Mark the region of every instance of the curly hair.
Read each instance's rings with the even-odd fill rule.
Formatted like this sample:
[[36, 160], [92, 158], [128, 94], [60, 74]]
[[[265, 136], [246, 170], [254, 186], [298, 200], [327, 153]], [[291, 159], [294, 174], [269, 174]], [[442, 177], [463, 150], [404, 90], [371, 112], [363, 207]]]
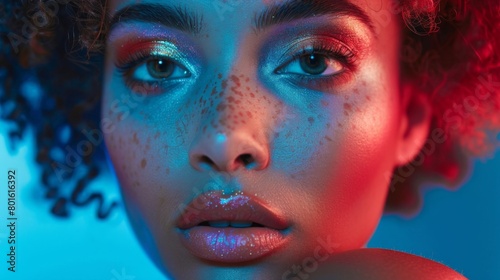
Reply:
[[[95, 193], [84, 196], [86, 186], [104, 167], [105, 151], [101, 140], [92, 146], [81, 144], [90, 141], [87, 132], [99, 129], [99, 119], [104, 50], [109, 18], [106, 0], [75, 1], [71, 0], [23, 0], [0, 3], [0, 32], [2, 44], [0, 50], [0, 105], [3, 109], [2, 118], [16, 125], [9, 133], [12, 144], [22, 137], [28, 127], [32, 127], [36, 136], [36, 160], [42, 171], [41, 182], [46, 191], [45, 197], [52, 202], [52, 214], [67, 218], [70, 206], [85, 206], [95, 200], [99, 203], [97, 216], [104, 219], [118, 203], [106, 203], [103, 194]], [[499, 145], [496, 136], [500, 128], [500, 58], [496, 50], [500, 50], [500, 3], [496, 0], [426, 0], [393, 0], [392, 13], [400, 16], [407, 27], [404, 32], [401, 59], [402, 79], [410, 85], [413, 91], [429, 95], [433, 108], [433, 118], [428, 140], [419, 154], [407, 165], [395, 168], [390, 181], [391, 185], [386, 204], [386, 211], [414, 215], [421, 206], [421, 190], [425, 183], [437, 183], [452, 189], [459, 185], [470, 167], [469, 160], [473, 157], [486, 155]], [[35, 104], [31, 95], [22, 86], [34, 76], [41, 89], [43, 98]]]

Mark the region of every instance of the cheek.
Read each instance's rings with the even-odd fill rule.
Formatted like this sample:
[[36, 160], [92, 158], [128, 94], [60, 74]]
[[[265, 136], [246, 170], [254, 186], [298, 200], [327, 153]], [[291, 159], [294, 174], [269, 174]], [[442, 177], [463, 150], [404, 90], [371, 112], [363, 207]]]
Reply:
[[333, 96], [321, 101], [322, 113], [316, 116], [313, 124], [309, 124], [309, 129], [316, 132], [303, 144], [312, 143], [314, 155], [303, 162], [303, 170], [294, 176], [310, 190], [301, 199], [304, 212], [308, 218], [304, 219], [306, 231], [305, 236], [317, 236], [319, 232], [340, 241], [340, 250], [362, 247], [371, 235], [382, 213], [388, 185], [389, 174], [393, 167], [399, 127], [399, 109], [396, 91], [389, 91], [383, 87], [379, 88], [366, 86], [372, 84], [367, 82], [356, 87], [347, 94]]
[[126, 204], [133, 204], [140, 209], [148, 209], [147, 204], [157, 203], [158, 199], [154, 199], [158, 189], [149, 187], [154, 177], [163, 174], [169, 173], [167, 166], [164, 162], [169, 150], [167, 145], [159, 141], [162, 136], [160, 131], [144, 124], [153, 117], [143, 111], [144, 105], [141, 99], [124, 90], [107, 90], [104, 95], [102, 109], [102, 118], [101, 122], [105, 137], [105, 141], [108, 152], [123, 193]]

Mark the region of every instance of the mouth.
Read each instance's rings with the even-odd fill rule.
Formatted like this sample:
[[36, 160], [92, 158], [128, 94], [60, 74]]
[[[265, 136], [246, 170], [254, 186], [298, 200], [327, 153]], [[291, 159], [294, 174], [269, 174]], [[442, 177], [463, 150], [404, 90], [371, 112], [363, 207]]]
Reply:
[[280, 215], [255, 198], [241, 194], [226, 196], [219, 192], [209, 192], [196, 197], [183, 211], [177, 221], [177, 226], [181, 242], [191, 254], [205, 260], [224, 263], [234, 263], [252, 261], [271, 254], [277, 251], [285, 244], [288, 239], [285, 233], [289, 227], [287, 221]]

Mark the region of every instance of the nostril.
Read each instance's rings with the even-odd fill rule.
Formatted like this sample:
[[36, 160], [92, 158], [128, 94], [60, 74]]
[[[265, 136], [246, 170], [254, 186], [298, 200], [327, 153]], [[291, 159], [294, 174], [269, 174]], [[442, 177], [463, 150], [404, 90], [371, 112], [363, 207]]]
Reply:
[[204, 155], [200, 157], [200, 163], [203, 163], [208, 165], [212, 167], [216, 166], [215, 165], [215, 163], [207, 156]]
[[253, 163], [255, 161], [252, 155], [250, 154], [243, 154], [239, 156], [237, 160], [238, 160], [244, 164], [244, 165], [248, 165]]

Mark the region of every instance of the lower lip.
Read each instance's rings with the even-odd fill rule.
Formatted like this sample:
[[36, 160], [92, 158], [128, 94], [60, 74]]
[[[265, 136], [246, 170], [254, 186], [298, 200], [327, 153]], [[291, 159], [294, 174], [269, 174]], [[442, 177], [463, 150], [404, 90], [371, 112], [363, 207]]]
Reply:
[[278, 230], [262, 227], [235, 228], [231, 227], [222, 228], [218, 228], [206, 226], [197, 226], [186, 230], [181, 230], [181, 243], [194, 255], [200, 258], [211, 261], [229, 263], [234, 263], [251, 261], [265, 256], [277, 251], [285, 243], [287, 239], [283, 233]]

